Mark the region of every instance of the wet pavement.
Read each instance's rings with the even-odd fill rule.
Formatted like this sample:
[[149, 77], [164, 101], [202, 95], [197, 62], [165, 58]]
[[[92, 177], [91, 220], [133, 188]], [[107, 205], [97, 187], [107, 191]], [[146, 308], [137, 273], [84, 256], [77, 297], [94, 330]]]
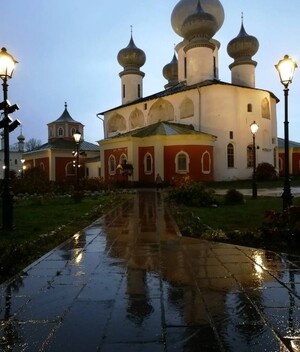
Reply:
[[181, 237], [164, 204], [161, 193], [153, 191], [141, 192], [81, 232], [25, 269], [22, 275], [0, 286], [0, 351], [79, 352], [93, 351], [112, 352], [145, 352], [244, 351], [300, 351], [300, 257], [254, 249]]

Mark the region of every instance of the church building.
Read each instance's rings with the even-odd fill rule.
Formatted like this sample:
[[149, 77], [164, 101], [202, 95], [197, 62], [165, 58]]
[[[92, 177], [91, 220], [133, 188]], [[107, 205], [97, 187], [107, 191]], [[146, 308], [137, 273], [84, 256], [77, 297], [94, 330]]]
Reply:
[[223, 25], [225, 14], [220, 0], [180, 0], [174, 8], [171, 17], [171, 24], [175, 32], [181, 37], [171, 62], [165, 65], [161, 71], [167, 82], [163, 90], [147, 97], [143, 97], [143, 80], [145, 73], [140, 70], [146, 61], [146, 53], [136, 46], [132, 34], [128, 46], [120, 50], [117, 57], [118, 62], [123, 68], [120, 73], [121, 85], [121, 105], [102, 112], [104, 123], [104, 139], [99, 141], [101, 157], [101, 176], [110, 181], [127, 180], [143, 183], [153, 183], [158, 173], [165, 182], [171, 182], [174, 178], [187, 176], [196, 181], [214, 181], [244, 179], [251, 178], [253, 170], [253, 152], [250, 125], [255, 121], [259, 128], [256, 137], [256, 145], [260, 147], [256, 152], [256, 163], [267, 162], [278, 168], [277, 127], [276, 105], [279, 100], [268, 89], [257, 89], [255, 85], [255, 72], [257, 63], [253, 58], [259, 48], [259, 43], [257, 38], [247, 33], [243, 22], [237, 30], [238, 35], [227, 44], [227, 53], [232, 59], [229, 69], [231, 73], [231, 82], [224, 82], [219, 79], [219, 49], [221, 44], [213, 37]]
[[[84, 125], [80, 122], [73, 119], [70, 114], [67, 108], [67, 103], [65, 103], [64, 111], [59, 118], [52, 122], [48, 123], [48, 142], [33, 150], [23, 153], [24, 165], [26, 169], [37, 167], [44, 170], [50, 181], [65, 182], [75, 182], [77, 178], [77, 169], [79, 178], [87, 177], [88, 178], [100, 176], [100, 167], [99, 146], [84, 140]], [[80, 134], [78, 165], [76, 165], [77, 159], [77, 147], [74, 138], [74, 134], [79, 132]]]

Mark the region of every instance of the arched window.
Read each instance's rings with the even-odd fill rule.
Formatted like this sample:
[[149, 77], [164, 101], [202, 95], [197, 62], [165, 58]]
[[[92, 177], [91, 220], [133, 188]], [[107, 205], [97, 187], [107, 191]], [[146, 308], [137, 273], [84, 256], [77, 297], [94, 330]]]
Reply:
[[150, 153], [146, 153], [144, 159], [144, 173], [148, 175], [152, 174], [153, 172], [153, 159], [151, 154]]
[[64, 135], [64, 131], [62, 127], [58, 128], [58, 135], [59, 137], [63, 137]]
[[192, 117], [194, 114], [194, 106], [193, 102], [190, 98], [186, 97], [181, 103], [179, 107], [180, 111], [180, 119], [189, 118], [187, 117]]
[[253, 144], [249, 144], [247, 147], [247, 166], [248, 168], [253, 167], [253, 161], [254, 163], [253, 156]]
[[210, 174], [211, 172], [211, 157], [209, 152], [207, 151], [205, 151], [202, 156], [201, 160], [202, 172], [204, 174]]
[[183, 174], [185, 174], [189, 172], [189, 158], [188, 154], [184, 152], [181, 152], [177, 154], [175, 160], [176, 169], [176, 173]]
[[124, 154], [123, 153], [120, 157], [119, 162], [121, 165], [128, 163], [127, 162], [127, 156]]
[[114, 156], [112, 155], [111, 155], [108, 160], [108, 171], [110, 175], [114, 175], [116, 172], [116, 160]]
[[72, 136], [76, 133], [76, 129], [73, 127], [71, 130], [71, 136], [74, 137]]
[[232, 143], [229, 143], [227, 146], [227, 167], [230, 168], [234, 168], [234, 147]]
[[270, 119], [270, 109], [269, 100], [266, 98], [264, 98], [261, 103], [261, 108], [262, 118]]
[[40, 170], [45, 171], [45, 166], [43, 162], [42, 161], [39, 165]]
[[276, 146], [273, 150], [273, 163], [275, 168], [277, 168], [277, 150]]
[[65, 172], [66, 176], [75, 176], [76, 168], [74, 166], [73, 162], [69, 162], [69, 164], [68, 162], [65, 168]]

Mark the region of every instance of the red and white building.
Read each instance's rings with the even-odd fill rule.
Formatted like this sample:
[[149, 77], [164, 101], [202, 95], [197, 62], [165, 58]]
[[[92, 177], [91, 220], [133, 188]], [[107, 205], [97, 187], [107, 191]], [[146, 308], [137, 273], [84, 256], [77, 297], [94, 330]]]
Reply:
[[171, 182], [173, 178], [187, 175], [194, 180], [201, 181], [246, 179], [251, 177], [253, 169], [252, 135], [249, 127], [254, 120], [259, 126], [255, 142], [261, 147], [257, 151], [256, 163], [267, 162], [277, 167], [278, 161], [276, 105], [279, 101], [269, 89], [258, 89], [255, 85], [255, 71], [257, 63], [252, 58], [259, 49], [258, 39], [246, 33], [243, 22], [237, 36], [227, 44], [227, 53], [233, 59], [229, 67], [231, 71], [231, 82], [222, 82], [219, 77], [219, 49], [221, 44], [214, 37], [223, 24], [225, 14], [220, 0], [180, 0], [172, 12], [171, 21], [174, 31], [181, 37], [172, 61], [163, 68], [163, 74], [167, 81], [163, 91], [143, 98], [143, 78], [145, 74], [140, 69], [146, 61], [145, 52], [136, 46], [131, 35], [129, 46], [119, 51], [117, 59], [123, 69], [120, 73], [122, 105], [100, 113], [104, 116], [104, 139], [99, 141], [101, 156], [101, 175], [107, 180], [117, 181], [122, 179], [140, 182], [153, 182], [158, 172], [164, 181]]
[[100, 176], [100, 163], [99, 146], [91, 143], [84, 140], [84, 124], [74, 120], [69, 113], [65, 102], [65, 107], [61, 116], [54, 121], [48, 124], [48, 142], [31, 151], [24, 153], [23, 158], [25, 161], [24, 166], [27, 168], [38, 167], [44, 170], [48, 176], [50, 181], [67, 182], [75, 182], [77, 177], [76, 170], [76, 157], [73, 155], [76, 150], [76, 144], [73, 136], [76, 131], [81, 132], [81, 141], [79, 145], [80, 150], [79, 165], [79, 178], [86, 177], [96, 177]]

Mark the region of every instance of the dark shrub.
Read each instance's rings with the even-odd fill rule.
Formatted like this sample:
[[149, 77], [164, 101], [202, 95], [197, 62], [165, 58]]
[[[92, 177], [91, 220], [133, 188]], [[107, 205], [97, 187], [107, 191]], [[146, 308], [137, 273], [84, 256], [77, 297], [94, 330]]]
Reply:
[[289, 246], [291, 250], [293, 246], [300, 246], [300, 206], [292, 206], [282, 212], [272, 211], [266, 211], [264, 219], [261, 229], [260, 229], [264, 240], [268, 243], [272, 242], [281, 245]]
[[180, 224], [180, 231], [183, 236], [186, 236], [200, 238], [202, 234], [206, 232], [209, 228], [208, 226], [204, 224], [200, 218], [188, 210], [184, 210], [186, 211], [177, 211], [175, 215], [176, 219], [176, 222]]
[[257, 165], [256, 172], [257, 180], [262, 181], [267, 181], [276, 179], [278, 176], [276, 171], [273, 165], [272, 165], [268, 163], [264, 162]]
[[229, 189], [226, 194], [225, 197], [225, 203], [228, 204], [243, 204], [244, 202], [244, 196], [242, 193], [235, 189]]
[[193, 182], [188, 182], [187, 184], [183, 184], [169, 192], [169, 199], [181, 204], [189, 206], [207, 206], [212, 205], [217, 203], [215, 197], [214, 190], [208, 189], [201, 183]]

